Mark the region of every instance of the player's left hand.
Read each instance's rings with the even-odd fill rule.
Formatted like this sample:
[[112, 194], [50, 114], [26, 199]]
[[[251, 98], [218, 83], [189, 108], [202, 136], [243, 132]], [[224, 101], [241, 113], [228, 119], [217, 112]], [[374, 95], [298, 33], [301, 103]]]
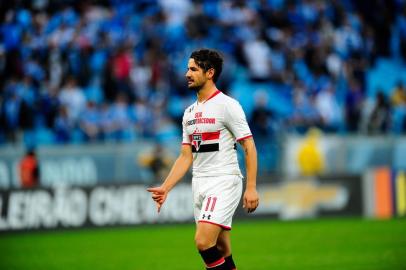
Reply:
[[255, 211], [259, 204], [259, 197], [257, 192], [255, 188], [253, 189], [247, 189], [244, 194], [243, 199], [243, 208], [245, 208], [248, 213], [251, 213]]

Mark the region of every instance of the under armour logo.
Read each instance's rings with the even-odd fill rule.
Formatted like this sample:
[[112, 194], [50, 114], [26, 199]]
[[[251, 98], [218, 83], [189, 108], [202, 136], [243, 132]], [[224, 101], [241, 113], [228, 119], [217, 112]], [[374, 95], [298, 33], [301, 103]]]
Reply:
[[[208, 215], [207, 218], [207, 220], [210, 220], [211, 216], [212, 215]], [[205, 213], [204, 215], [203, 213], [202, 219], [205, 219], [206, 217]]]

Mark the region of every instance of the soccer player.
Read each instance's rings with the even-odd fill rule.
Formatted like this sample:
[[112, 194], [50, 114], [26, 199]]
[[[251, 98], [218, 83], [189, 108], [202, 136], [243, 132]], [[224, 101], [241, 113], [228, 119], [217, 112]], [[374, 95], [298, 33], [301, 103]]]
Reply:
[[193, 163], [193, 172], [192, 187], [194, 203], [194, 214], [196, 222], [195, 244], [205, 264], [207, 269], [236, 269], [231, 253], [230, 231], [232, 222], [232, 218], [240, 200], [242, 192], [242, 178], [237, 159], [236, 142], [239, 142], [244, 150], [247, 176], [245, 193], [243, 199], [243, 206], [249, 214], [257, 209], [259, 198], [256, 189], [257, 157], [254, 141], [241, 106], [237, 101], [221, 92], [217, 89], [215, 84], [221, 73], [223, 60], [217, 51], [205, 49], [193, 51], [189, 60], [186, 75], [188, 88], [195, 91], [197, 95], [197, 101], [185, 110], [183, 118], [183, 137], [181, 151], [166, 179], [161, 186], [147, 189], [156, 203], [159, 212], [168, 195], [169, 191], [177, 184]]

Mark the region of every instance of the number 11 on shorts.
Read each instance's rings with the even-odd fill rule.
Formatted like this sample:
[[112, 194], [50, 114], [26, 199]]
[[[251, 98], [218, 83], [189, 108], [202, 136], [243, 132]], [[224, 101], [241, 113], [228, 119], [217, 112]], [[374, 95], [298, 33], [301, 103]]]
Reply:
[[206, 213], [208, 211], [213, 212], [214, 209], [216, 204], [217, 198], [218, 197], [208, 197], [205, 209]]

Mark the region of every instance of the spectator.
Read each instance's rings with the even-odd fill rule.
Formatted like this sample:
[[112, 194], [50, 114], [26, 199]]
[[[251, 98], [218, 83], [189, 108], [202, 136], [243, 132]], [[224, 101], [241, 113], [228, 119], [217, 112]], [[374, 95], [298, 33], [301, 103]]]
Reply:
[[322, 119], [320, 114], [316, 107], [316, 95], [311, 95], [310, 97], [305, 94], [304, 89], [299, 87], [295, 89], [294, 97], [293, 112], [289, 120], [290, 124], [293, 128], [293, 130], [301, 134], [305, 133], [310, 127], [318, 127], [322, 126]]
[[257, 37], [249, 38], [244, 42], [243, 50], [246, 63], [247, 61], [250, 77], [253, 81], [258, 81], [260, 82], [269, 80], [271, 75], [271, 51], [269, 47], [264, 40], [262, 40], [256, 33]]
[[149, 65], [146, 64], [145, 61], [140, 61], [140, 62], [134, 65], [131, 71], [130, 76], [131, 81], [132, 85], [131, 87], [134, 89], [134, 95], [136, 99], [147, 100], [149, 93], [150, 88], [149, 87], [149, 82], [151, 81], [152, 77], [152, 71]]
[[129, 108], [129, 112], [130, 118], [134, 126], [137, 133], [143, 137], [150, 138], [154, 135], [155, 120], [153, 110], [147, 103], [145, 100], [140, 100], [138, 101], [134, 101]]
[[399, 27], [400, 49], [400, 53], [403, 59], [403, 61], [406, 61], [406, 6], [405, 4], [401, 10], [401, 13], [398, 19], [397, 23], [398, 29]]
[[392, 91], [391, 101], [392, 109], [392, 115], [393, 119], [392, 126], [392, 130], [396, 133], [394, 134], [399, 134], [405, 131], [406, 131], [406, 89], [404, 86], [402, 81], [400, 81], [397, 85]]
[[68, 77], [64, 86], [61, 90], [59, 94], [59, 100], [62, 106], [66, 106], [67, 114], [69, 121], [73, 123], [77, 121], [85, 106], [85, 97], [83, 92], [81, 88], [77, 85], [77, 81], [73, 76]]
[[154, 177], [154, 181], [158, 182], [159, 181], [163, 181], [165, 177], [169, 171], [170, 167], [173, 162], [173, 158], [167, 153], [165, 151], [161, 144], [156, 144], [154, 150], [148, 153], [143, 153], [139, 156], [138, 163], [142, 166], [148, 168]]
[[383, 92], [381, 90], [377, 92], [375, 103], [372, 112], [369, 118], [368, 127], [368, 133], [371, 134], [381, 134], [387, 132], [389, 127], [390, 121], [390, 108], [391, 108], [389, 103]]
[[85, 109], [83, 113], [80, 117], [79, 124], [80, 129], [83, 133], [85, 137], [85, 140], [91, 142], [95, 142], [101, 139], [100, 115], [100, 113], [95, 103], [91, 101], [88, 101]]
[[361, 87], [358, 81], [354, 79], [350, 81], [348, 91], [346, 95], [345, 104], [345, 115], [348, 132], [355, 132], [359, 131], [359, 127], [361, 120], [363, 101], [364, 98], [362, 92]]
[[53, 128], [55, 121], [56, 117], [57, 117], [60, 104], [57, 89], [54, 87], [50, 86], [49, 82], [44, 82], [42, 87], [41, 92], [39, 103], [39, 109], [40, 117], [42, 117], [42, 121], [44, 125], [48, 128]]
[[22, 98], [18, 90], [18, 84], [12, 86], [8, 85], [5, 92], [5, 98], [3, 102], [2, 110], [0, 113], [0, 117], [2, 120], [2, 124], [4, 125], [5, 133], [7, 140], [14, 143], [18, 143], [18, 138], [22, 129], [32, 129], [34, 120], [34, 115], [32, 109]]
[[273, 135], [272, 127], [272, 123], [271, 123], [273, 115], [271, 110], [268, 107], [268, 97], [266, 92], [262, 90], [256, 91], [255, 100], [255, 106], [253, 110], [249, 124], [253, 134], [258, 137], [263, 138], [269, 137], [269, 136]]
[[324, 88], [317, 94], [315, 104], [321, 118], [322, 122], [322, 127], [325, 132], [337, 132], [341, 126], [342, 116], [342, 109], [338, 103], [335, 94], [335, 88], [329, 84]]
[[113, 57], [112, 64], [113, 78], [115, 82], [115, 88], [118, 92], [125, 93], [128, 97], [133, 98], [133, 91], [131, 90], [130, 77], [130, 73], [132, 69], [133, 63], [133, 58], [131, 54], [130, 48], [122, 46]]
[[74, 128], [75, 127], [74, 123], [70, 117], [69, 118], [68, 110], [66, 106], [60, 106], [59, 109], [58, 115], [56, 117], [53, 129], [55, 133], [56, 141], [58, 143], [67, 143], [71, 141], [72, 137], [72, 132], [71, 132]]
[[19, 165], [20, 181], [21, 187], [26, 188], [32, 188], [40, 185], [40, 171], [39, 162], [37, 158], [36, 153], [34, 149], [29, 149], [26, 153], [24, 157], [20, 160]]
[[133, 130], [130, 124], [131, 122], [128, 109], [128, 101], [126, 95], [122, 94], [119, 94], [116, 99], [115, 103], [109, 108], [105, 109], [102, 113], [102, 128], [106, 139], [114, 141], [122, 141], [128, 139], [132, 135]]
[[399, 81], [396, 86], [391, 92], [392, 93], [391, 98], [391, 105], [394, 107], [401, 107], [406, 105], [406, 89], [402, 81]]
[[312, 128], [307, 133], [299, 149], [297, 157], [301, 175], [304, 176], [314, 176], [319, 175], [323, 172], [324, 168], [324, 158], [322, 154], [319, 146], [320, 142], [321, 133], [318, 129]]

